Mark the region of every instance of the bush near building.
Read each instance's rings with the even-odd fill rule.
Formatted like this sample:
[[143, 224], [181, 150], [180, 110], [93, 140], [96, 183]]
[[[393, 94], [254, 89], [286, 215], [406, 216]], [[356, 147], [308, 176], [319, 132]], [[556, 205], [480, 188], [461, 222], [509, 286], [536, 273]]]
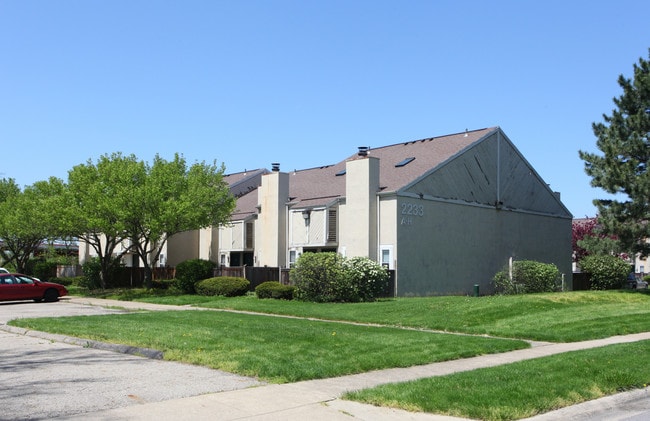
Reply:
[[267, 281], [257, 286], [255, 289], [256, 296], [261, 299], [266, 299], [270, 298], [279, 299], [292, 300], [294, 295], [295, 287], [287, 285], [284, 285], [278, 282], [274, 281]]
[[386, 270], [377, 263], [365, 257], [357, 257], [348, 259], [336, 253], [327, 252], [325, 253], [303, 253], [297, 261], [290, 273], [290, 279], [296, 287], [296, 298], [304, 301], [325, 302], [349, 302], [374, 301], [378, 296], [380, 292], [385, 290], [389, 278]]
[[510, 268], [506, 267], [496, 274], [493, 279], [496, 292], [504, 294], [516, 294], [546, 292], [558, 291], [561, 280], [560, 274], [556, 265], [527, 260], [512, 262], [512, 278], [510, 275]]
[[582, 271], [588, 273], [590, 277], [591, 287], [592, 290], [603, 290], [623, 288], [630, 272], [630, 265], [618, 256], [603, 254], [599, 255], [590, 255], [583, 258], [580, 262], [580, 267]]
[[233, 297], [246, 295], [250, 287], [250, 283], [246, 278], [232, 277], [215, 277], [202, 280], [196, 283], [195, 287], [197, 294], [207, 296], [218, 296]]
[[202, 259], [191, 259], [182, 262], [177, 265], [175, 271], [175, 278], [177, 281], [177, 287], [182, 291], [189, 294], [196, 293], [195, 284], [200, 281], [211, 278], [214, 276], [215, 263]]

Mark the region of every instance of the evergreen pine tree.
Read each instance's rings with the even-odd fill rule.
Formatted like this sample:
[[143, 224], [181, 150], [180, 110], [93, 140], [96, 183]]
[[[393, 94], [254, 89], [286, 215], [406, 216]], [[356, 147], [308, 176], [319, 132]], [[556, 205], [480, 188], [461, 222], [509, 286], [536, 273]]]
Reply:
[[585, 162], [585, 171], [592, 178], [591, 185], [600, 188], [613, 195], [614, 199], [597, 199], [593, 201], [599, 211], [599, 222], [605, 234], [617, 236], [624, 250], [646, 256], [650, 253], [650, 217], [650, 175], [648, 166], [650, 158], [650, 62], [641, 59], [633, 67], [634, 71], [632, 80], [620, 75], [617, 82], [623, 90], [622, 96], [613, 99], [616, 106], [611, 115], [603, 115], [604, 122], [593, 123], [592, 127], [597, 140], [597, 146], [603, 155], [579, 151], [580, 158]]

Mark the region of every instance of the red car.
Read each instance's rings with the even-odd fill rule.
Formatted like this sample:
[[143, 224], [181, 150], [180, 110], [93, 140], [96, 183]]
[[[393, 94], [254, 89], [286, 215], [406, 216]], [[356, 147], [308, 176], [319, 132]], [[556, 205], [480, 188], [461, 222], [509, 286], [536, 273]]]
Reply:
[[63, 285], [47, 282], [43, 282], [35, 278], [26, 275], [14, 273], [0, 273], [0, 301], [28, 300], [52, 302], [57, 301], [59, 297], [67, 295], [68, 291]]

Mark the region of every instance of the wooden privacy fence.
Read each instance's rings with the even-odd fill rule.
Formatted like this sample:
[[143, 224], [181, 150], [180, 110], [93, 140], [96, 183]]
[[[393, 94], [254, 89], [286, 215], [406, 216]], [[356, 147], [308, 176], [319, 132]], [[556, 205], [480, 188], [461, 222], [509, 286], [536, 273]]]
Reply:
[[215, 269], [215, 276], [228, 276], [246, 278], [250, 283], [250, 290], [254, 291], [257, 286], [264, 282], [271, 281], [279, 282], [286, 285], [289, 285], [289, 269], [274, 267], [256, 267], [250, 266], [230, 267], [220, 266]]
[[[144, 268], [140, 267], [120, 267], [118, 270], [114, 278], [111, 283], [110, 287], [144, 287], [144, 276], [145, 278]], [[152, 268], [152, 280], [162, 280], [173, 279], [175, 275], [175, 268], [169, 267], [159, 267], [155, 268]]]

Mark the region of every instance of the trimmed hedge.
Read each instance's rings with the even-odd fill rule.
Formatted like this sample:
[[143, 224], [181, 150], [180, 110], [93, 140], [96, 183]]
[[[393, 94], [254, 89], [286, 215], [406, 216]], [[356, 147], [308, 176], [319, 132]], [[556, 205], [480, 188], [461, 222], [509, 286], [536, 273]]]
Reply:
[[195, 284], [196, 291], [199, 295], [212, 296], [223, 296], [230, 297], [246, 295], [250, 287], [250, 283], [246, 278], [232, 277], [215, 277], [202, 280]]
[[275, 281], [268, 281], [259, 285], [255, 288], [255, 292], [258, 298], [263, 299], [273, 298], [274, 299], [279, 299], [292, 300], [294, 295], [295, 287], [281, 284]]

